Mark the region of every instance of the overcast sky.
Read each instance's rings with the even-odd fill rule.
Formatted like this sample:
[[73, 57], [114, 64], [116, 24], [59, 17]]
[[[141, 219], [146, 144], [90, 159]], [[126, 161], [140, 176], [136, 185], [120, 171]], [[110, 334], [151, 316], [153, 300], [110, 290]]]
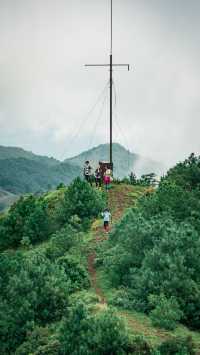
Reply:
[[[110, 0], [0, 0], [0, 145], [19, 146], [37, 153], [64, 159], [91, 147], [108, 141], [109, 115], [108, 87], [100, 97], [93, 111], [88, 115], [109, 79], [108, 68], [85, 68], [84, 63], [105, 63], [109, 62], [110, 14]], [[115, 69], [113, 74], [116, 90], [114, 97], [114, 140], [121, 143], [134, 152], [169, 164], [184, 158], [192, 152], [200, 153], [200, 17], [200, 0], [113, 0], [113, 57], [115, 63], [131, 63], [130, 73], [124, 68]]]

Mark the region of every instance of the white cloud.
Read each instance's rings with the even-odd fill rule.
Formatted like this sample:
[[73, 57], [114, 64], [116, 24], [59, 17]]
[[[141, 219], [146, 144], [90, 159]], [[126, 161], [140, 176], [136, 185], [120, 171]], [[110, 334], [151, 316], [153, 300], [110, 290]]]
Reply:
[[[73, 143], [72, 138], [102, 89], [105, 85], [109, 74], [105, 68], [84, 69], [84, 63], [107, 62], [109, 51], [109, 1], [86, 0], [80, 1], [58, 0], [57, 2], [50, 0], [37, 1], [29, 0], [0, 0], [0, 47], [1, 51], [0, 66], [0, 144], [17, 145], [38, 153], [62, 157], [76, 154], [83, 149], [88, 149], [90, 142], [94, 145], [108, 140], [108, 132], [109, 110], [105, 108], [96, 128], [95, 123], [98, 117], [100, 106], [92, 114]], [[171, 163], [183, 158], [193, 151], [200, 153], [199, 137], [200, 89], [200, 72], [199, 68], [200, 52], [199, 35], [200, 27], [198, 16], [199, 2], [194, 0], [190, 1], [136, 0], [114, 0], [114, 62], [131, 62], [131, 71], [127, 72], [123, 69], [114, 70], [114, 77], [117, 88], [117, 113], [120, 129], [115, 125], [113, 137], [129, 148], [146, 156]]]

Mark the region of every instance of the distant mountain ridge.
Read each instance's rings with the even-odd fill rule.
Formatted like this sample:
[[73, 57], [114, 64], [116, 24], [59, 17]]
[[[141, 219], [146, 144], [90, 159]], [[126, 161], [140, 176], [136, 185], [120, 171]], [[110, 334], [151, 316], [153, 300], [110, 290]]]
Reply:
[[[17, 195], [34, 192], [40, 192], [55, 188], [60, 183], [68, 184], [77, 176], [82, 172], [80, 168], [69, 163], [61, 162], [55, 159], [37, 155], [19, 148], [11, 147], [4, 147], [0, 146], [0, 188], [2, 191]], [[0, 196], [0, 205], [5, 199], [5, 194]]]
[[[114, 175], [119, 178], [123, 178], [127, 176], [132, 172], [136, 173], [137, 177], [143, 174], [147, 174], [153, 172], [158, 175], [162, 174], [165, 169], [164, 165], [161, 163], [141, 156], [137, 154], [131, 152], [126, 149], [118, 143], [113, 143], [113, 155], [114, 171]], [[102, 144], [82, 153], [76, 156], [65, 160], [65, 162], [72, 164], [77, 165], [82, 169], [85, 160], [89, 160], [94, 168], [98, 165], [98, 162], [102, 160], [105, 161], [109, 161], [109, 144]]]
[[[94, 169], [97, 167], [99, 160], [109, 160], [109, 144], [102, 144], [62, 162], [53, 158], [37, 155], [21, 148], [0, 146], [0, 188], [1, 192], [0, 197], [0, 210], [7, 206], [16, 199], [18, 195], [29, 193], [41, 192], [53, 189], [61, 182], [67, 185], [76, 177], [83, 175], [83, 167], [85, 160], [90, 160]], [[121, 178], [129, 175], [131, 171], [139, 175], [152, 172], [160, 175], [164, 169], [162, 164], [130, 152], [118, 143], [113, 143], [114, 176]]]
[[55, 166], [55, 165], [60, 163], [61, 162], [52, 157], [50, 158], [45, 156], [37, 155], [31, 152], [32, 151], [27, 151], [22, 148], [18, 147], [11, 147], [1, 146], [0, 144], [0, 160], [9, 159], [13, 159], [22, 158], [36, 161], [43, 162], [50, 166]]

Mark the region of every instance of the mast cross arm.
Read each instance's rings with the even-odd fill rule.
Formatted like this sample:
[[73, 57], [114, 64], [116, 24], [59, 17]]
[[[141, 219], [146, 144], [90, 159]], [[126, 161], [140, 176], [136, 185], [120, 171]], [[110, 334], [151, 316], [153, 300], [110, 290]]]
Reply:
[[[85, 67], [110, 67], [110, 64], [85, 64]], [[112, 64], [112, 67], [127, 67], [129, 72], [130, 68], [130, 64]]]

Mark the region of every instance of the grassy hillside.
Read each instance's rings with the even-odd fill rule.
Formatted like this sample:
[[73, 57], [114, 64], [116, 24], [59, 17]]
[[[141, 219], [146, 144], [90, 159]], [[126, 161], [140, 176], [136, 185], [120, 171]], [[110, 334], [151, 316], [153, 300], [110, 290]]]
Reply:
[[[145, 174], [153, 172], [159, 174], [165, 170], [162, 164], [146, 158], [144, 158], [136, 154], [130, 152], [118, 143], [113, 143], [113, 152], [114, 172], [115, 176], [121, 178], [128, 176], [132, 171], [138, 175]], [[99, 161], [102, 160], [109, 161], [109, 144], [102, 144], [75, 157], [65, 160], [68, 162], [72, 163], [81, 167], [82, 169], [85, 160], [89, 160], [94, 168], [97, 166]]]

